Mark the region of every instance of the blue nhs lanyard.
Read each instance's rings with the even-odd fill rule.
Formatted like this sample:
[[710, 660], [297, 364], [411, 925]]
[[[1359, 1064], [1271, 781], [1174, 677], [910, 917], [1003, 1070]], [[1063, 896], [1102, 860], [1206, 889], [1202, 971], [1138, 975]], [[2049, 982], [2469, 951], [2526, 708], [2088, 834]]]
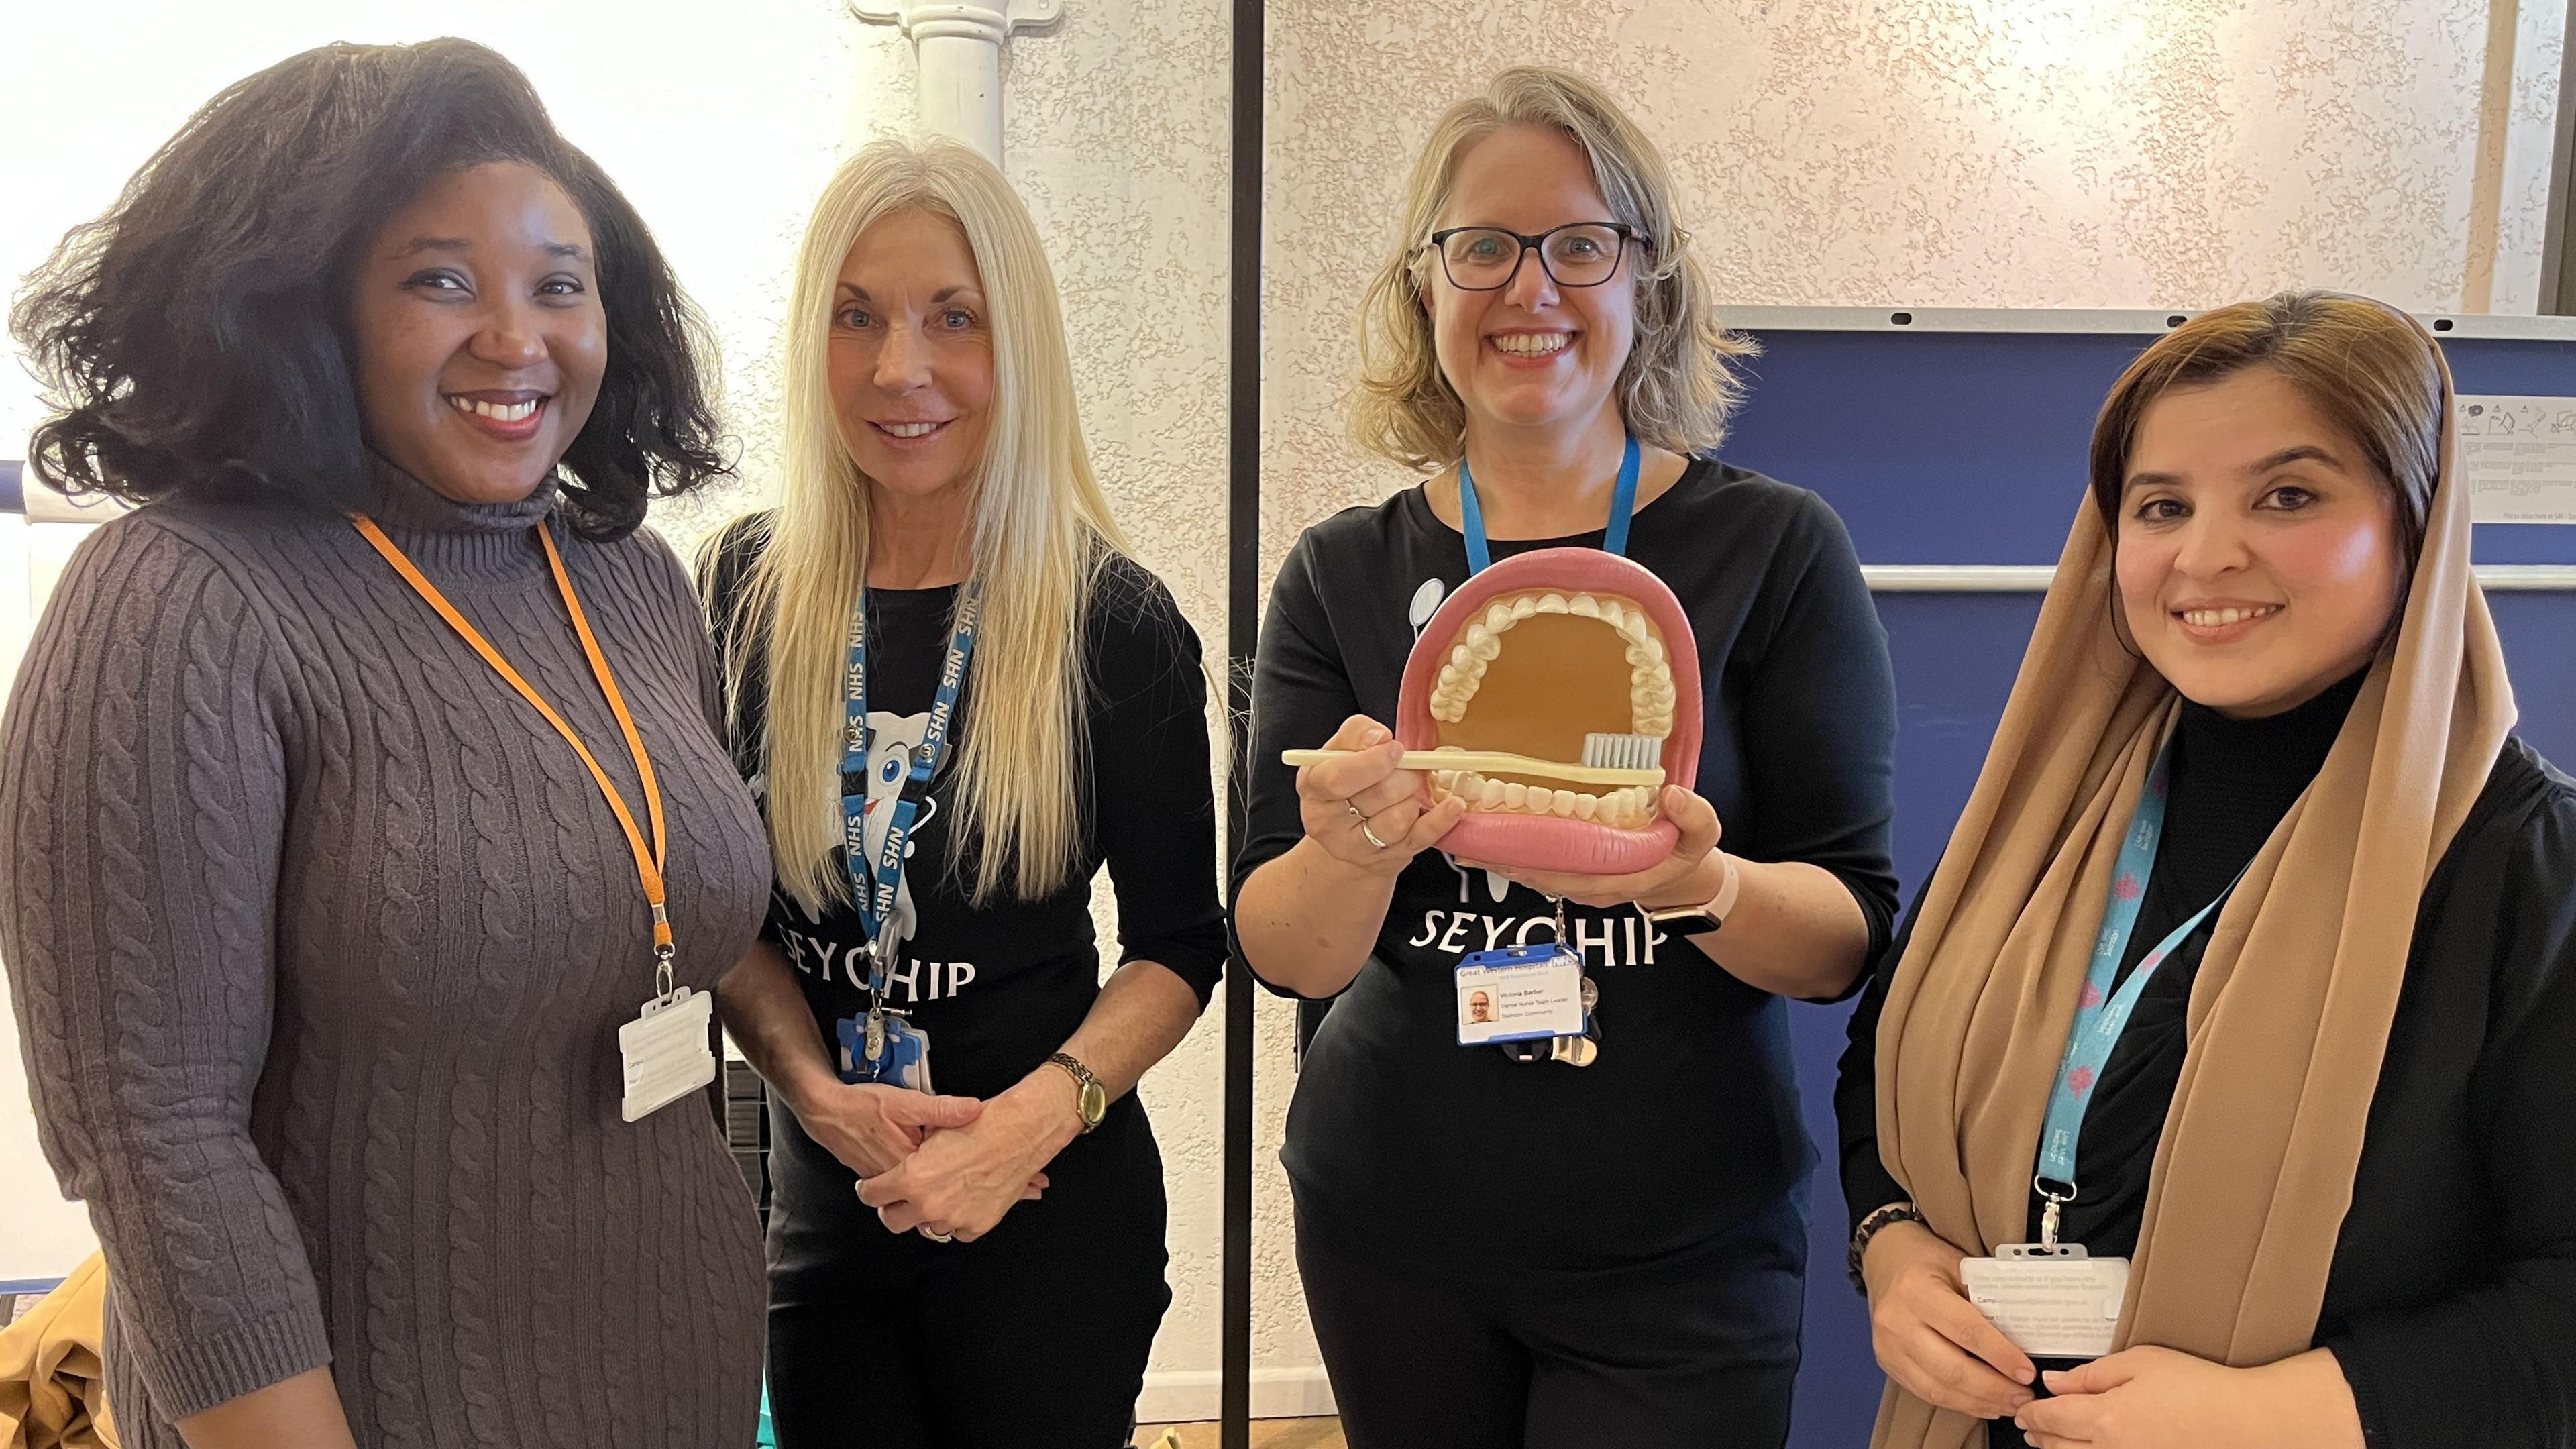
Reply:
[[[1624, 555], [1638, 483], [1642, 453], [1634, 435], [1627, 437], [1602, 549], [1611, 554]], [[1471, 576], [1491, 565], [1487, 533], [1468, 465], [1462, 454], [1458, 467], [1461, 515]]]
[[854, 604], [847, 639], [844, 746], [841, 767], [843, 784], [844, 854], [858, 896], [863, 926], [870, 938], [870, 992], [881, 997], [891, 965], [892, 936], [906, 847], [930, 781], [944, 755], [963, 680], [975, 645], [981, 590], [971, 582], [959, 593], [952, 634], [922, 741], [910, 754], [910, 769], [895, 801], [875, 861], [869, 864], [865, 839], [870, 742], [867, 718], [865, 591]]
[[2161, 835], [2169, 795], [2170, 745], [2158, 755], [2123, 842], [2102, 926], [2047, 1109], [2033, 1188], [2043, 1197], [2042, 1246], [2055, 1247], [2061, 1208], [2076, 1197], [2077, 1146], [2090, 1097], [2144, 990], [2161, 965], [2226, 901], [2237, 880], [2145, 954], [2116, 993], [2111, 989], [2140, 911]]

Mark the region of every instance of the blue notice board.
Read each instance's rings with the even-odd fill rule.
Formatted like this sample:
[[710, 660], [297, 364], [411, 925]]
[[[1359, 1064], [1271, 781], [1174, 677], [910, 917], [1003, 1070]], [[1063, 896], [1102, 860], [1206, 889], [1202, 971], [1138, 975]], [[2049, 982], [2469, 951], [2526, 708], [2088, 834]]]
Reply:
[[[1748, 365], [1749, 398], [1722, 453], [1729, 461], [1817, 491], [1841, 513], [1865, 565], [2025, 565], [2054, 563], [2084, 494], [2092, 421], [2112, 381], [2169, 321], [2164, 313], [1893, 313], [1874, 309], [1746, 309], [1727, 316], [1764, 348]], [[1900, 702], [1895, 856], [1906, 901], [1932, 867], [1973, 784], [2040, 606], [2037, 592], [1886, 591], [1875, 596], [1894, 656]], [[1863, 1304], [1843, 1277], [1847, 1215], [1839, 1188], [1831, 1093], [1849, 1008], [1793, 1007], [1793, 1037], [1807, 1124], [1820, 1152], [1794, 1449], [1834, 1449], [1866, 1442], [1880, 1392]], [[2520, 704], [2522, 736], [2561, 766], [2576, 762], [2576, 590], [2489, 590]], [[2553, 319], [2433, 318], [2462, 392], [2576, 397], [2576, 324]], [[2480, 564], [2576, 566], [2576, 526], [2480, 525], [2476, 552]]]

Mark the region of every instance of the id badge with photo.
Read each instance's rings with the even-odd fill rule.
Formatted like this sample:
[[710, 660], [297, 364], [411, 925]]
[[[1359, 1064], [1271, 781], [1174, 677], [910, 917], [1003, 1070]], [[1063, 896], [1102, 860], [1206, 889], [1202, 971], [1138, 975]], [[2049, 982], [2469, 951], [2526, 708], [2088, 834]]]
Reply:
[[1476, 952], [1463, 957], [1454, 972], [1459, 1044], [1473, 1046], [1581, 1035], [1586, 1029], [1582, 959], [1556, 942]]
[[1999, 1244], [1994, 1257], [1970, 1257], [1961, 1262], [1961, 1280], [1972, 1303], [2027, 1355], [2046, 1358], [2091, 1359], [2111, 1354], [2129, 1279], [2130, 1263], [2126, 1258], [2091, 1258], [2077, 1245]]
[[709, 1034], [714, 997], [680, 985], [670, 995], [644, 1002], [637, 1018], [620, 1027], [618, 1034], [623, 1070], [622, 1119], [631, 1123], [715, 1081], [716, 1065]]

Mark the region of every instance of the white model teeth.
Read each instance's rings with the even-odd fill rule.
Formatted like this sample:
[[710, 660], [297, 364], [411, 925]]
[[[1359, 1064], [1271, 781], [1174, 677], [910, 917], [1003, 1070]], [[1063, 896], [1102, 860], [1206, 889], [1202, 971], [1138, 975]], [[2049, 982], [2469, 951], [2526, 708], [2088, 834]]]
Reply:
[[1631, 732], [1665, 739], [1672, 731], [1677, 695], [1666, 647], [1640, 606], [1618, 597], [1542, 590], [1496, 599], [1460, 635], [1440, 671], [1431, 694], [1430, 713], [1437, 722], [1460, 723], [1501, 647], [1500, 637], [1524, 620], [1544, 614], [1598, 619], [1619, 634], [1631, 672]]
[[2182, 617], [2190, 625], [2203, 628], [2223, 627], [2254, 618], [2264, 617], [2279, 611], [2280, 606], [2262, 606], [2254, 608], [2226, 608], [2183, 611]]
[[484, 401], [451, 396], [448, 401], [459, 411], [503, 422], [523, 421], [534, 414], [542, 404], [542, 399], [513, 404], [495, 404]]
[[938, 422], [919, 422], [915, 423], [882, 423], [877, 426], [893, 437], [902, 438], [914, 438], [926, 436], [945, 424]]
[[1599, 794], [1491, 779], [1471, 771], [1437, 771], [1431, 776], [1435, 799], [1463, 798], [1474, 813], [1504, 813], [1590, 821], [1618, 828], [1641, 828], [1652, 821], [1658, 792], [1654, 787], [1640, 786]]
[[1498, 350], [1515, 355], [1535, 356], [1553, 354], [1571, 344], [1571, 333], [1521, 333], [1497, 335], [1492, 339]]

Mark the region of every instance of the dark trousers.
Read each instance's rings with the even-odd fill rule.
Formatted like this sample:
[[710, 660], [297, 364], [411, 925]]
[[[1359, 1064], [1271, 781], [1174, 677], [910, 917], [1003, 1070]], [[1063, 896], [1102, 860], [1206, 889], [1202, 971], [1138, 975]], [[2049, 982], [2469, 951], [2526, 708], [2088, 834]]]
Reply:
[[1350, 1449], [1691, 1449], [1784, 1444], [1799, 1356], [1806, 1237], [1803, 1191], [1684, 1258], [1597, 1273], [1529, 1275], [1500, 1270], [1483, 1276], [1412, 1272], [1351, 1251], [1300, 1213], [1297, 1254], [1307, 1302]]
[[939, 1245], [916, 1238], [870, 1246], [874, 1272], [772, 1276], [768, 1365], [773, 1421], [780, 1449], [1123, 1449], [1154, 1337], [1169, 1300], [1163, 1242], [1158, 1234], [1149, 1242], [1097, 1241], [1077, 1251], [1037, 1254], [990, 1251], [985, 1243]]
[[1097, 1133], [1079, 1138], [1049, 1165], [1050, 1186], [1043, 1201], [1017, 1204], [990, 1235], [971, 1243], [934, 1243], [915, 1234], [893, 1235], [856, 1199], [852, 1175], [811, 1142], [783, 1108], [773, 1104], [773, 1171], [777, 1184], [769, 1228], [770, 1292], [768, 1371], [773, 1424], [783, 1449], [1125, 1449], [1153, 1340], [1172, 1296], [1166, 1281], [1166, 1212], [1160, 1156], [1139, 1103], [1119, 1101]]

